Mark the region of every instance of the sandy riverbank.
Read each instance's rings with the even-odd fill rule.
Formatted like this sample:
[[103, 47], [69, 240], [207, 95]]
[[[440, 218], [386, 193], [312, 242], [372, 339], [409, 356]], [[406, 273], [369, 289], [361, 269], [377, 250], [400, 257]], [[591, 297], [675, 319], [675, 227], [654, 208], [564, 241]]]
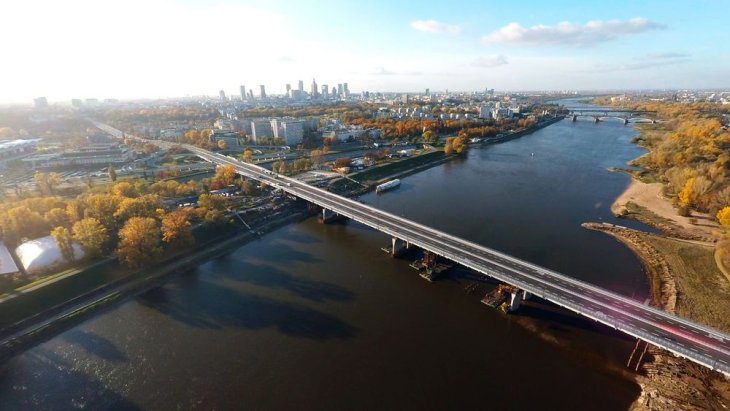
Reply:
[[[694, 211], [690, 217], [680, 216], [671, 201], [663, 195], [661, 183], [645, 183], [633, 177], [627, 188], [614, 202], [611, 209], [616, 216], [637, 220], [660, 230], [664, 235], [654, 235], [633, 230], [588, 222], [584, 227], [611, 235], [632, 250], [641, 261], [650, 283], [653, 304], [669, 312], [715, 327], [727, 332], [728, 326], [725, 313], [730, 313], [730, 304], [724, 304], [730, 288], [730, 282], [716, 263], [714, 245], [719, 227], [711, 217]], [[724, 376], [652, 346], [636, 380], [642, 389], [641, 395], [631, 407], [635, 410], [720, 409], [726, 409], [730, 402], [730, 385]]]
[[624, 192], [616, 199], [611, 208], [614, 215], [637, 220], [660, 230], [667, 235], [680, 238], [699, 240], [709, 242], [714, 242], [719, 226], [715, 219], [706, 214], [693, 211], [690, 216], [680, 216], [676, 208], [669, 199], [662, 194], [662, 183], [645, 183], [636, 179], [632, 175], [630, 183]]

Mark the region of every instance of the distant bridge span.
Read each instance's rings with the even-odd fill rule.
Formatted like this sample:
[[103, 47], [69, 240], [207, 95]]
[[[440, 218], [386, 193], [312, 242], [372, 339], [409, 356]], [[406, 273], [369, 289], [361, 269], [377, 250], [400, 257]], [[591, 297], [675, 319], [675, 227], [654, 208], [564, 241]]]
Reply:
[[[232, 166], [238, 174], [263, 182], [316, 205], [359, 222], [391, 236], [394, 244], [399, 241], [415, 245], [493, 278], [523, 290], [524, 294], [532, 294], [587, 317], [709, 368], [730, 376], [730, 336], [718, 331], [640, 303], [618, 294], [466, 240], [310, 185], [295, 179], [279, 175], [256, 165], [245, 163], [229, 157], [193, 146], [152, 140], [144, 140], [165, 148], [181, 146], [205, 160], [220, 165]], [[97, 127], [118, 137], [124, 136], [122, 132], [100, 123], [94, 122]]]
[[643, 122], [648, 123], [654, 123], [658, 121], [654, 118], [656, 111], [631, 110], [627, 109], [593, 108], [587, 108], [581, 109], [577, 108], [568, 110], [568, 116], [572, 117], [572, 121], [576, 122], [579, 117], [592, 117], [596, 123], [608, 119], [614, 119], [622, 121], [626, 124]]

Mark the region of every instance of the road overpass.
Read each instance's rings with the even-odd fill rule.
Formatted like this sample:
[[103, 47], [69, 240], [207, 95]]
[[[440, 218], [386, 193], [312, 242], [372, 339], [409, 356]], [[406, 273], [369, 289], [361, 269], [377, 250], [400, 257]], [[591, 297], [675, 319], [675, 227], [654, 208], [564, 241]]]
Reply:
[[[205, 160], [216, 164], [232, 166], [238, 174], [263, 182], [330, 211], [349, 218], [391, 236], [394, 244], [399, 241], [411, 244], [454, 261], [476, 271], [587, 317], [697, 363], [730, 376], [730, 336], [708, 327], [687, 320], [635, 301], [615, 293], [466, 240], [310, 185], [294, 179], [279, 175], [263, 168], [220, 154], [189, 145], [154, 141], [148, 141], [164, 148], [181, 146]], [[96, 123], [99, 128], [121, 137], [121, 132], [105, 125]]]

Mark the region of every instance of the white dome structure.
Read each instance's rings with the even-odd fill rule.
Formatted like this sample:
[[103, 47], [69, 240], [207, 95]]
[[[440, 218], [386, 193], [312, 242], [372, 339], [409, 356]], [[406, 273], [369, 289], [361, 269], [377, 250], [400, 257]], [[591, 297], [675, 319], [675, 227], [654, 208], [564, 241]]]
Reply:
[[[15, 251], [17, 256], [27, 273], [31, 273], [43, 270], [58, 264], [65, 262], [60, 250], [51, 236], [44, 237], [28, 241], [17, 247]], [[74, 252], [74, 259], [77, 260], [84, 257], [84, 252], [82, 247], [76, 243], [72, 244]]]
[[2, 241], [0, 241], [0, 279], [4, 276], [11, 275], [18, 272], [19, 270], [11, 256], [9, 251]]

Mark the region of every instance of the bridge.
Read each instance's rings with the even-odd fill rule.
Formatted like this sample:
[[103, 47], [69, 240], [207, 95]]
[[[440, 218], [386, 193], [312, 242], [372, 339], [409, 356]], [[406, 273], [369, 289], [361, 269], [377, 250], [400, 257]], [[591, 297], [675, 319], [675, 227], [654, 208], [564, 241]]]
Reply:
[[[395, 254], [398, 248], [416, 246], [517, 288], [519, 292], [513, 293], [511, 304], [519, 304], [520, 299], [534, 295], [646, 342], [670, 351], [674, 354], [730, 376], [730, 336], [718, 331], [635, 301], [610, 291], [519, 259], [399, 216], [380, 210], [359, 202], [275, 173], [261, 167], [190, 145], [147, 140], [163, 148], [182, 147], [207, 161], [220, 165], [232, 166], [238, 174], [257, 180], [321, 207], [324, 217], [332, 213], [352, 219], [392, 237], [392, 250]], [[123, 136], [122, 132], [100, 123], [94, 123], [100, 128], [119, 137]]]
[[620, 120], [627, 124], [631, 122], [636, 123], [642, 122], [649, 123], [654, 123], [658, 120], [652, 117], [657, 112], [651, 111], [634, 110], [624, 109], [598, 108], [587, 108], [583, 109], [568, 109], [568, 116], [572, 117], [572, 121], [577, 121], [578, 117], [592, 117], [596, 123], [609, 119], [615, 119]]

